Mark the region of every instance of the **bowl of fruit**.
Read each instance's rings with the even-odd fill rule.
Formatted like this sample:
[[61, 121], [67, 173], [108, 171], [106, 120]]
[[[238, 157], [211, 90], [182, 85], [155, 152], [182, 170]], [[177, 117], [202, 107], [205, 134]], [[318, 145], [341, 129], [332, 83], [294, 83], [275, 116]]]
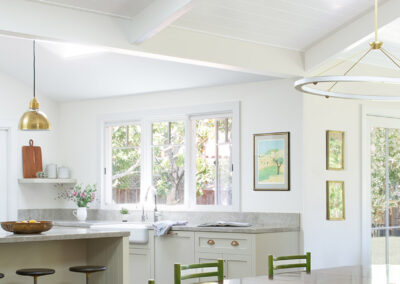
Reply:
[[1, 227], [6, 231], [16, 234], [39, 234], [43, 232], [49, 231], [53, 226], [53, 222], [51, 221], [42, 221], [31, 220], [27, 221], [19, 221], [3, 222], [1, 223]]

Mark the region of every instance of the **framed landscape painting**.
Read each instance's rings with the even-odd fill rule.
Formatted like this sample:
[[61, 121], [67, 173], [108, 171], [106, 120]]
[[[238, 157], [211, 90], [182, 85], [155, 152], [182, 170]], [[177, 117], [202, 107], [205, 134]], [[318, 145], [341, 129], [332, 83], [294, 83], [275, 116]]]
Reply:
[[327, 202], [326, 200], [327, 206], [327, 220], [345, 220], [345, 200], [344, 181], [327, 181], [326, 187]]
[[286, 191], [290, 190], [290, 132], [278, 132], [280, 133], [258, 134], [253, 134], [254, 152], [254, 191]]
[[328, 130], [326, 133], [326, 166], [327, 170], [344, 170], [344, 151], [345, 141], [344, 139], [345, 135], [343, 131], [338, 131]]

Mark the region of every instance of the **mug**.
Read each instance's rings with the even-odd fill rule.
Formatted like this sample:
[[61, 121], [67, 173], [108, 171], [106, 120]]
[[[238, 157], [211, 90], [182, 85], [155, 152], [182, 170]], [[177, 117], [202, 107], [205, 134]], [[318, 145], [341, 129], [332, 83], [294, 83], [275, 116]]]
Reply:
[[54, 179], [57, 178], [57, 165], [55, 164], [49, 164], [46, 166], [46, 170], [48, 178]]

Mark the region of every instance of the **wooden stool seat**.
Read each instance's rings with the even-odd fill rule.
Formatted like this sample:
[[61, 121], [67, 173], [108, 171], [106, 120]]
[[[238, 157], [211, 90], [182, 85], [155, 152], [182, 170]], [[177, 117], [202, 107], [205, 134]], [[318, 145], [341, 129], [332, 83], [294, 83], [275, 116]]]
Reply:
[[69, 270], [73, 272], [84, 273], [86, 274], [86, 283], [89, 284], [89, 277], [91, 273], [94, 273], [104, 271], [108, 268], [106, 266], [90, 265], [87, 266], [80, 266], [70, 267]]
[[55, 272], [55, 270], [53, 269], [41, 268], [32, 268], [28, 269], [21, 269], [16, 271], [16, 274], [23, 276], [29, 276], [33, 277], [34, 281], [34, 284], [37, 284], [38, 277], [54, 274]]
[[31, 269], [21, 269], [16, 271], [16, 274], [23, 276], [37, 276], [37, 277], [41, 276], [50, 275], [55, 273], [55, 270], [53, 269], [35, 268]]
[[0, 273], [0, 279], [3, 278], [4, 278], [4, 274]]
[[84, 273], [93, 273], [97, 272], [104, 271], [106, 270], [106, 266], [78, 266], [74, 267], [70, 267], [69, 270], [73, 272]]

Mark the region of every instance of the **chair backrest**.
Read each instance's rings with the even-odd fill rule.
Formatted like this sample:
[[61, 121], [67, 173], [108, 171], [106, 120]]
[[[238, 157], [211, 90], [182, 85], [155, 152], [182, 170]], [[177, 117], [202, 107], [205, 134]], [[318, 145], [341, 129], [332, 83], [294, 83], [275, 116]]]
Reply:
[[[305, 268], [307, 273], [311, 273], [311, 254], [312, 253], [308, 252], [304, 255], [299, 255], [285, 256], [275, 257], [274, 259], [273, 255], [269, 255], [268, 257], [268, 261], [269, 267], [268, 266], [269, 274], [269, 278], [273, 278], [274, 274], [274, 270], [288, 269], [295, 268], [300, 268], [304, 267]], [[305, 260], [305, 263], [296, 263], [288, 264], [274, 265], [274, 262], [281, 261], [287, 261], [290, 260]]]
[[[223, 260], [219, 259], [216, 263], [204, 263], [187, 265], [175, 264], [174, 268], [175, 284], [181, 284], [182, 279], [183, 280], [197, 278], [210, 277], [214, 277], [215, 275], [218, 279], [218, 281], [223, 281], [224, 277], [224, 271], [223, 264], [224, 264]], [[182, 271], [189, 270], [207, 268], [212, 268], [214, 267], [218, 269], [216, 271], [208, 272], [194, 273], [192, 274], [182, 275]]]
[[155, 284], [155, 281], [151, 279], [152, 280], [148, 280], [148, 284]]

